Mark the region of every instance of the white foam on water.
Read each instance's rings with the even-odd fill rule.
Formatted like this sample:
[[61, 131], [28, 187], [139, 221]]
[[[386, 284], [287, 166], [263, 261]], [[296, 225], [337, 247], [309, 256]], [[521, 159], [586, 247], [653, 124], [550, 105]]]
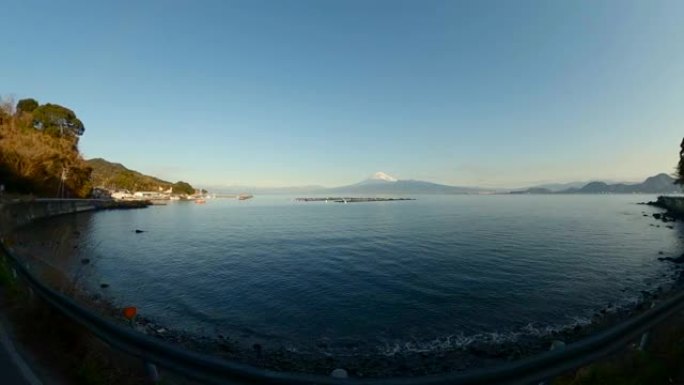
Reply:
[[378, 347], [378, 352], [383, 355], [388, 356], [392, 356], [404, 353], [428, 353], [457, 350], [464, 350], [474, 344], [486, 346], [497, 346], [505, 344], [515, 343], [524, 338], [541, 338], [554, 335], [575, 329], [577, 327], [583, 327], [591, 324], [591, 319], [582, 317], [575, 317], [572, 322], [561, 325], [536, 325], [530, 323], [516, 331], [502, 332], [488, 332], [471, 335], [456, 334], [425, 341], [414, 340], [401, 342], [397, 341], [392, 342], [388, 341]]

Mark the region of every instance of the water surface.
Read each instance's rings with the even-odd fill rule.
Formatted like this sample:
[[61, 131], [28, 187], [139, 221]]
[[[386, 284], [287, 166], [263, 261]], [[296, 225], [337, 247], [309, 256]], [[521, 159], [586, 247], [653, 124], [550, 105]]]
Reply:
[[[211, 200], [205, 205], [182, 202], [140, 210], [98, 212], [59, 217], [36, 223], [29, 232], [35, 237], [54, 236], [58, 228], [78, 228], [81, 234], [73, 256], [66, 264], [90, 287], [122, 305], [137, 305], [141, 314], [167, 326], [211, 336], [221, 334], [246, 342], [264, 341], [302, 351], [321, 349], [340, 352], [374, 348], [388, 353], [403, 349], [431, 349], [485, 335], [495, 338], [542, 331], [585, 322], [599, 309], [636, 300], [641, 293], [669, 281], [668, 265], [656, 261], [658, 250], [669, 256], [681, 253], [682, 245], [676, 229], [669, 229], [642, 214], [655, 212], [652, 208], [635, 204], [655, 197], [632, 195], [418, 196], [416, 201], [357, 203], [301, 203], [284, 196], [258, 197], [250, 201]], [[78, 261], [88, 257], [93, 262], [83, 268]], [[103, 281], [110, 285], [106, 290], [98, 287]]]

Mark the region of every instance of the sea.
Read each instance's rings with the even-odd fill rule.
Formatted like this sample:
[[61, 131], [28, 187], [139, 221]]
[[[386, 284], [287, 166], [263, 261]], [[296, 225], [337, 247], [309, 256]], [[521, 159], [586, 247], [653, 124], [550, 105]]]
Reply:
[[297, 202], [292, 195], [256, 196], [251, 200], [209, 199], [206, 204], [177, 202], [141, 209], [82, 213], [41, 220], [21, 230], [22, 237], [43, 245], [38, 258], [46, 265], [63, 272], [75, 283], [118, 306], [136, 306], [139, 315], [167, 328], [210, 338], [220, 336], [250, 346], [256, 342], [268, 346], [281, 346], [296, 352], [325, 351], [328, 355], [370, 351], [385, 355], [459, 348], [475, 341], [511, 341], [522, 336], [538, 336], [588, 324], [597, 313], [635, 305], [646, 292], [669, 287], [675, 276], [669, 263], [658, 261], [658, 257], [679, 256], [684, 248], [680, 224], [656, 221], [651, 215], [660, 210], [637, 203], [656, 199], [649, 195], [474, 195], [414, 196], [412, 201], [343, 203], [329, 202]]

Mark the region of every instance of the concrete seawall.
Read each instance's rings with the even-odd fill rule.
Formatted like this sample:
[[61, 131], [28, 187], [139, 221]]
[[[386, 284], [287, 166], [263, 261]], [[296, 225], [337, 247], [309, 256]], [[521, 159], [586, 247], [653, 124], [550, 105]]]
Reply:
[[30, 223], [32, 221], [43, 218], [67, 214], [107, 209], [132, 208], [141, 208], [149, 206], [149, 202], [117, 202], [109, 200], [83, 199], [36, 199], [29, 201], [24, 201], [6, 202], [0, 203], [0, 236], [4, 236], [17, 227]]

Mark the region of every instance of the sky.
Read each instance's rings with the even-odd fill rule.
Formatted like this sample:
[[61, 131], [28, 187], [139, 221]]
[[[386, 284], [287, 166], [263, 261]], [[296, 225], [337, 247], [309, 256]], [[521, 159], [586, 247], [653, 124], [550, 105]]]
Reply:
[[575, 1], [492, 1], [272, 0], [55, 1], [9, 0], [0, 5], [0, 22], [4, 33], [0, 45], [0, 95], [17, 99], [28, 97], [72, 108], [87, 127], [79, 145], [86, 158], [101, 157], [168, 180], [184, 180], [196, 185], [294, 186], [299, 185], [338, 186], [357, 182], [380, 170], [402, 179], [428, 180], [439, 183], [491, 187], [515, 187], [539, 183], [598, 180], [637, 181], [661, 172], [673, 172], [684, 126], [684, 1], [599, 0]]

